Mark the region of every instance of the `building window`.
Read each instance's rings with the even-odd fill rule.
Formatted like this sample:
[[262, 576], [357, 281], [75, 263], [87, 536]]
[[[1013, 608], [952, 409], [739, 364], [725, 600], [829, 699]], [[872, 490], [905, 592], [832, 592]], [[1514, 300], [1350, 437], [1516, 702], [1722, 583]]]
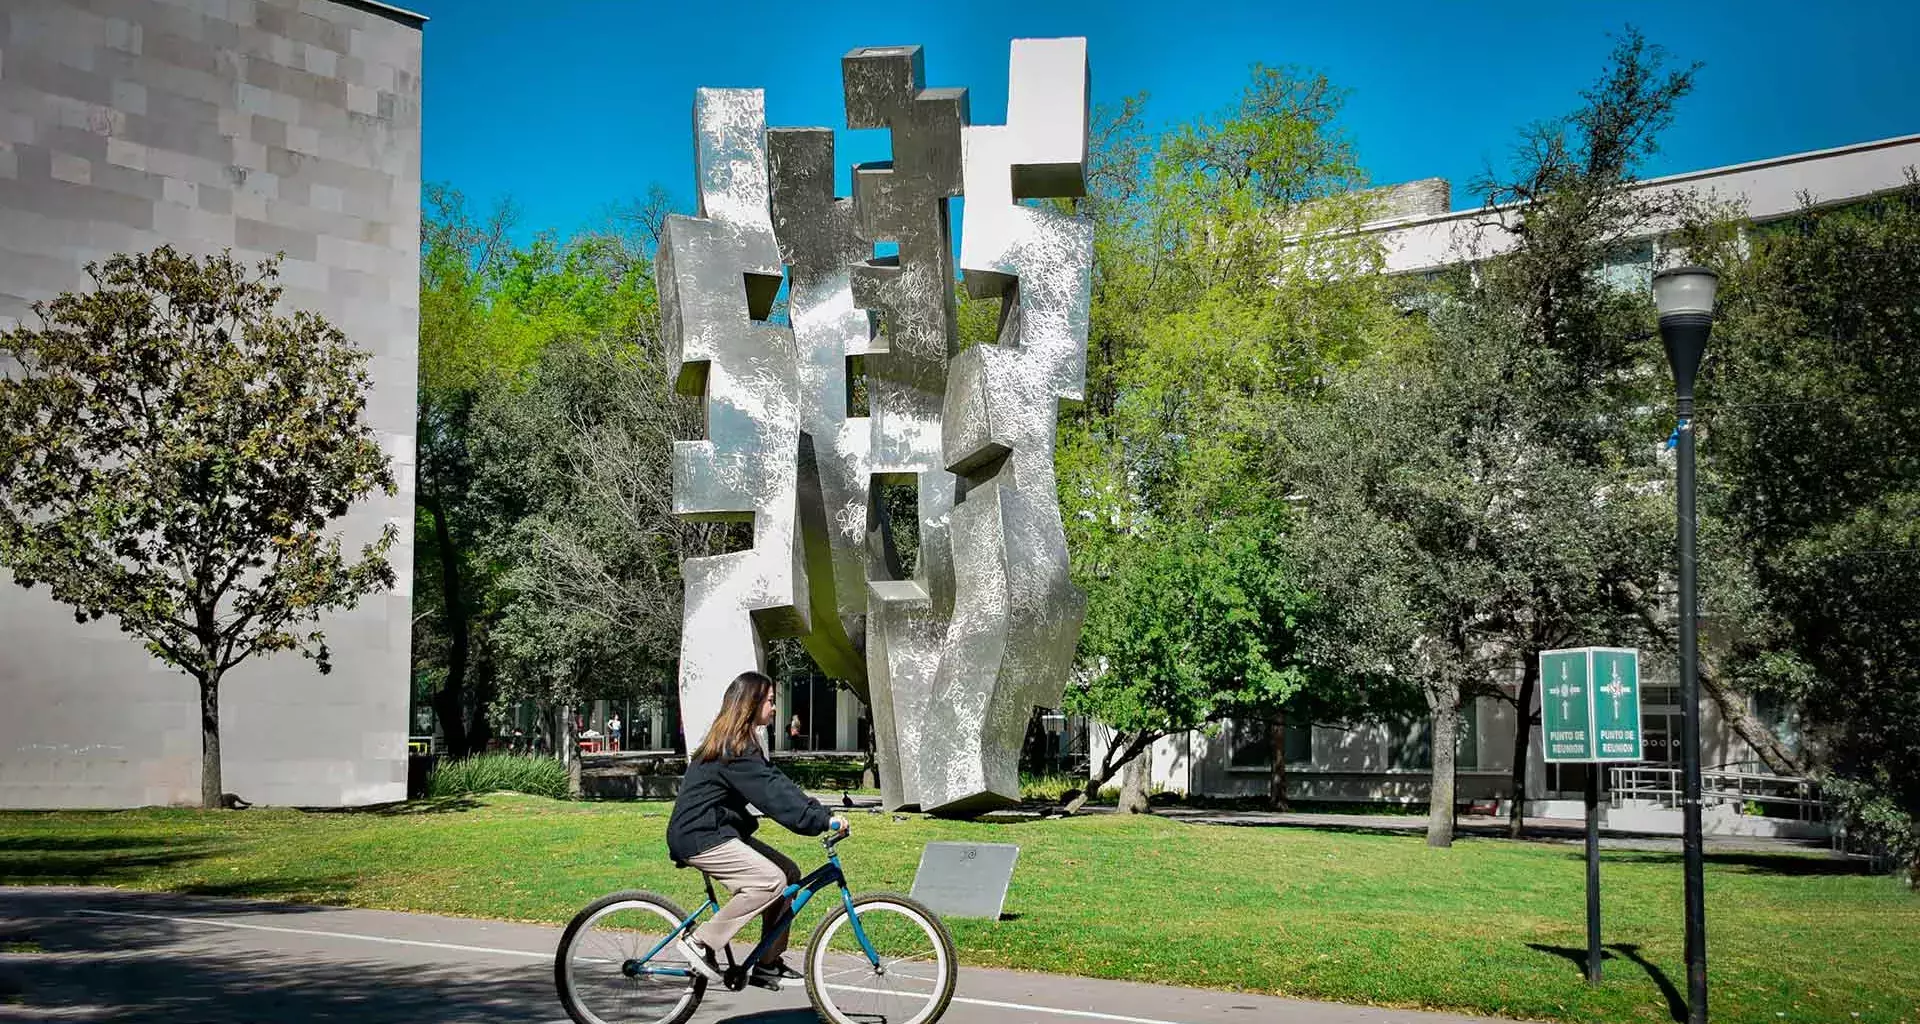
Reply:
[[1590, 773], [1594, 768], [1593, 764], [1578, 762], [1552, 762], [1545, 765], [1545, 772], [1548, 792], [1562, 794], [1583, 794]]
[[[1403, 723], [1389, 738], [1389, 767], [1393, 769], [1414, 770], [1429, 770], [1432, 766], [1432, 728], [1430, 718]], [[1473, 770], [1479, 767], [1478, 744], [1477, 701], [1471, 701], [1461, 708], [1456, 733], [1455, 752], [1455, 768]]]
[[1679, 760], [1682, 715], [1678, 713], [1651, 712], [1643, 709], [1642, 716], [1643, 744], [1643, 761], [1653, 764], [1677, 764]]
[[1480, 765], [1478, 745], [1478, 699], [1473, 699], [1466, 702], [1460, 711], [1460, 720], [1456, 735], [1456, 769], [1478, 769]]
[[[1229, 767], [1247, 769], [1270, 769], [1272, 765], [1272, 747], [1269, 723], [1259, 720], [1230, 719], [1227, 735], [1230, 747]], [[1312, 723], [1296, 722], [1290, 716], [1284, 731], [1283, 752], [1287, 766], [1310, 766], [1312, 762]]]
[[1389, 739], [1389, 765], [1390, 769], [1423, 770], [1431, 768], [1431, 722], [1423, 719], [1405, 723], [1396, 729]]
[[1290, 718], [1285, 728], [1284, 747], [1286, 762], [1289, 766], [1310, 766], [1313, 761], [1313, 728], [1311, 722], [1296, 722]]
[[1271, 744], [1266, 723], [1262, 721], [1235, 719], [1228, 722], [1227, 736], [1229, 744], [1229, 766], [1233, 768], [1262, 769], [1271, 768]]

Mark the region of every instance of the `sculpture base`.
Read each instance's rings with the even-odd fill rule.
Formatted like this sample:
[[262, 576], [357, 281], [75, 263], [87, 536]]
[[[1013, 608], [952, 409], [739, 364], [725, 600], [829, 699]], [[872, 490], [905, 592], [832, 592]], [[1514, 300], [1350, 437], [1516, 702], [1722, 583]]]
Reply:
[[943, 805], [925, 808], [923, 812], [930, 816], [942, 818], [971, 818], [994, 811], [1018, 806], [1020, 800], [992, 792], [979, 792]]

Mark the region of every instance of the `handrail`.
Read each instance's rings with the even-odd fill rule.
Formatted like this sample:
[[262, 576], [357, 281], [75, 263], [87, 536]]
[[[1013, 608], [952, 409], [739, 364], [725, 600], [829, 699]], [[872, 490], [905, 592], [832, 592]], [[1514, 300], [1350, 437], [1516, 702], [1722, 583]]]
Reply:
[[[1797, 819], [1805, 821], [1828, 821], [1835, 816], [1834, 808], [1821, 796], [1819, 784], [1811, 779], [1746, 772], [1708, 769], [1701, 772], [1702, 800], [1716, 803], [1759, 804], [1794, 808]], [[1662, 806], [1677, 807], [1683, 795], [1679, 767], [1634, 765], [1609, 768], [1609, 806], [1620, 807], [1623, 799], [1651, 800]]]

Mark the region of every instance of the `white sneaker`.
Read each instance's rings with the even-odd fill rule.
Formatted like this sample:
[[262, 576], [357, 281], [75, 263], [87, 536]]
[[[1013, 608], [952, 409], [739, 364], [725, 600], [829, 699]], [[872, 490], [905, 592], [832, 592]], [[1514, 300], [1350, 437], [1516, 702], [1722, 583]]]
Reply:
[[691, 968], [713, 982], [723, 982], [723, 975], [717, 965], [715, 954], [690, 936], [682, 936], [676, 940], [676, 946], [680, 953], [688, 959]]

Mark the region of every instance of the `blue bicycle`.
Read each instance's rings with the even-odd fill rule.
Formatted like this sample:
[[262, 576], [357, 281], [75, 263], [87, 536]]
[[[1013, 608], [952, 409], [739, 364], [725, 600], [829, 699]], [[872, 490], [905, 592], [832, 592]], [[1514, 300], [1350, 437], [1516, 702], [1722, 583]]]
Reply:
[[[837, 885], [840, 901], [816, 927], [802, 963], [808, 996], [820, 1017], [835, 1024], [931, 1024], [945, 1013], [957, 984], [957, 957], [951, 935], [935, 913], [906, 896], [890, 893], [851, 894], [836, 849], [844, 833], [824, 838], [827, 863], [784, 890], [790, 905], [775, 929], [738, 964], [727, 948], [723, 986], [737, 992], [747, 985], [774, 935], [784, 934], [814, 894]], [[556, 954], [555, 983], [563, 1006], [576, 1024], [682, 1024], [695, 1013], [709, 982], [690, 966], [673, 941], [721, 907], [711, 879], [704, 876], [707, 901], [691, 915], [658, 893], [635, 890], [609, 893], [583, 908], [565, 929]]]

